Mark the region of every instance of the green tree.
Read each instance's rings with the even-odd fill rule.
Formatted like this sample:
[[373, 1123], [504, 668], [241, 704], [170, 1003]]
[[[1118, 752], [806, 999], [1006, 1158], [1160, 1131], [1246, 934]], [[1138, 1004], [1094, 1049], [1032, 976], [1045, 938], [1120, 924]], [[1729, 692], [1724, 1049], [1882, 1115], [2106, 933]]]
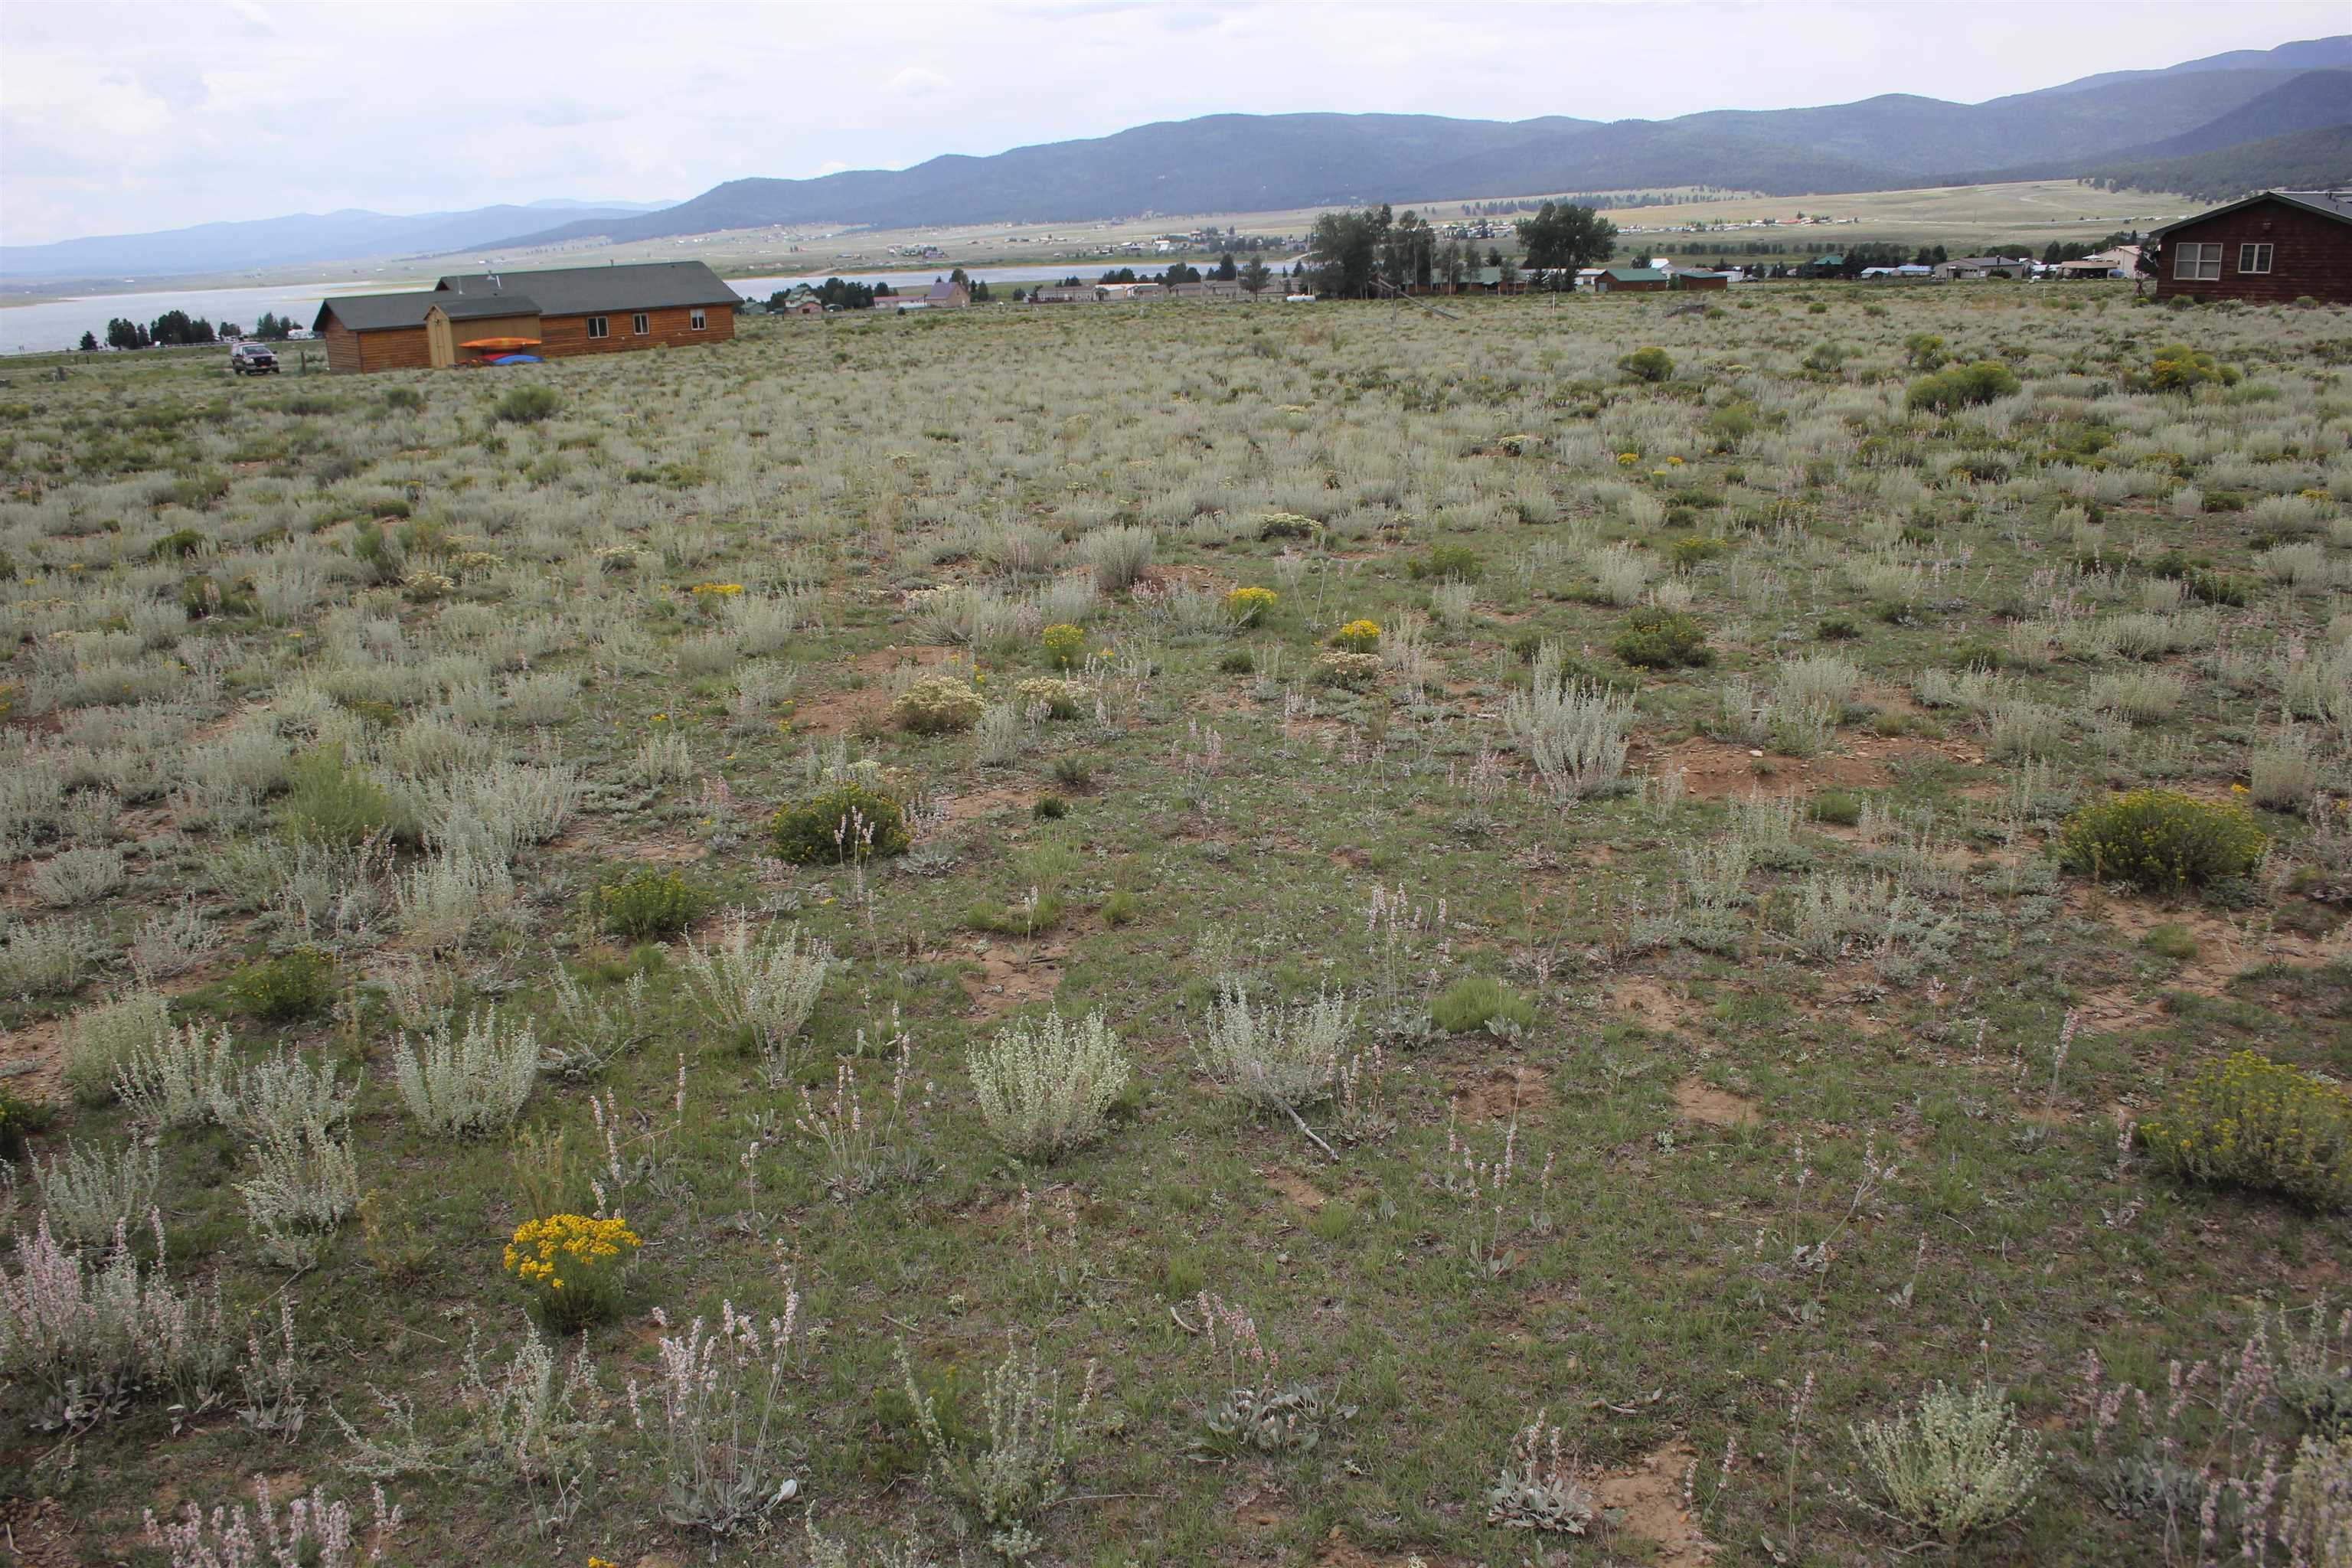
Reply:
[[1234, 281], [1237, 278], [1237, 270], [1234, 256], [1231, 251], [1226, 251], [1222, 256], [1219, 263], [1213, 275], [1219, 281]]
[[96, 352], [100, 346], [98, 340], [93, 332], [85, 330], [79, 345], [79, 352], [88, 353]]
[[1272, 279], [1272, 272], [1259, 258], [1254, 256], [1239, 269], [1237, 279], [1242, 288], [1255, 299], [1259, 296]]
[[1515, 226], [1525, 250], [1524, 265], [1541, 273], [1565, 273], [1571, 285], [1576, 270], [1605, 262], [1615, 253], [1618, 233], [1615, 226], [1589, 206], [1545, 202], [1533, 217], [1518, 220]]
[[1322, 214], [1318, 217], [1311, 238], [1310, 274], [1317, 292], [1346, 298], [1360, 297], [1369, 291], [1381, 266], [1393, 224], [1391, 209], [1385, 205], [1377, 209]]

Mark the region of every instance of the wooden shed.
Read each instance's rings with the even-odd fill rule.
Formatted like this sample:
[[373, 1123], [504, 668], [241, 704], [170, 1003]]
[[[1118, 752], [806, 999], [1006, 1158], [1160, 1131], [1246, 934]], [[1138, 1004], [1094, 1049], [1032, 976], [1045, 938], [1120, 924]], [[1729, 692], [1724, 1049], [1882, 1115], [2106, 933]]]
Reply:
[[1664, 291], [1670, 288], [1670, 276], [1664, 271], [1651, 268], [1602, 268], [1592, 284], [1597, 292], [1634, 292]]
[[2267, 191], [2151, 232], [2147, 243], [2157, 249], [2156, 275], [2158, 298], [2232, 299], [2289, 303], [2303, 297], [2331, 303], [2352, 303], [2352, 196], [2337, 192]]

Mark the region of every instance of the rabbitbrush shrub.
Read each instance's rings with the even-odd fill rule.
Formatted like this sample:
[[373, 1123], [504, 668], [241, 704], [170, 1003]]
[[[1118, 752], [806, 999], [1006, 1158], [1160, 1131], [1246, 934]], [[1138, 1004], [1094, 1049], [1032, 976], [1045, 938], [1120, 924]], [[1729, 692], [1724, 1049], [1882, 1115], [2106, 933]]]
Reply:
[[940, 734], [969, 730], [978, 721], [987, 706], [984, 697], [971, 683], [949, 677], [932, 676], [919, 680], [894, 700], [889, 712], [899, 726], [918, 734]]
[[562, 1213], [526, 1221], [517, 1228], [503, 1253], [503, 1267], [521, 1282], [542, 1321], [552, 1332], [570, 1334], [616, 1317], [622, 1301], [624, 1269], [641, 1239], [620, 1215], [598, 1217]]
[[1979, 1385], [1964, 1394], [1938, 1383], [1921, 1398], [1916, 1409], [1887, 1422], [1866, 1422], [1851, 1435], [1880, 1493], [1882, 1512], [1916, 1531], [1950, 1545], [2014, 1518], [2029, 1505], [2044, 1468], [2038, 1437], [2017, 1426], [2014, 1411], [2001, 1390]]
[[1909, 408], [1942, 411], [1979, 405], [2019, 393], [2021, 384], [2007, 365], [1992, 361], [1982, 361], [1949, 368], [1913, 382], [1906, 390], [1906, 404]]
[[2159, 1117], [2138, 1124], [2138, 1138], [2159, 1167], [2184, 1180], [2279, 1193], [2317, 1209], [2336, 1209], [2352, 1205], [2352, 1095], [2339, 1085], [2309, 1076], [2251, 1050], [2207, 1066], [2177, 1092]]
[[1108, 1111], [1127, 1085], [1131, 1071], [1128, 1057], [1098, 1010], [1074, 1026], [1054, 1012], [1038, 1024], [1018, 1023], [997, 1033], [990, 1042], [969, 1048], [967, 1066], [984, 1123], [1002, 1148], [1022, 1159], [1047, 1160], [1098, 1139], [1106, 1129]]
[[665, 940], [682, 931], [702, 914], [710, 900], [703, 889], [678, 873], [645, 867], [595, 890], [595, 908], [600, 923], [610, 932], [633, 940]]
[[2167, 894], [2250, 873], [2263, 858], [2268, 838], [2243, 807], [2205, 803], [2177, 792], [2140, 788], [2081, 809], [2063, 826], [2058, 846], [2065, 868], [2100, 879], [2122, 881], [2147, 891]]
[[894, 797], [853, 780], [845, 780], [804, 800], [781, 808], [771, 820], [771, 841], [777, 856], [789, 863], [801, 864], [902, 855], [912, 842], [903, 809]]

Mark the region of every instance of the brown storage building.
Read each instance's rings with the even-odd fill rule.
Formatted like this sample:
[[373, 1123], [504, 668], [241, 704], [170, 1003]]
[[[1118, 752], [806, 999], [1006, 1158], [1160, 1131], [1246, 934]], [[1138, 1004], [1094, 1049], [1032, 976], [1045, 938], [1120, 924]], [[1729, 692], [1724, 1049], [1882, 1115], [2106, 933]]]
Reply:
[[2228, 299], [2284, 303], [2306, 297], [2324, 302], [2352, 303], [2352, 196], [2339, 192], [2269, 191], [2152, 231], [2147, 244], [2155, 249], [2158, 298]]
[[325, 300], [313, 324], [334, 372], [361, 372], [406, 368], [446, 368], [478, 358], [464, 343], [491, 337], [532, 340], [541, 358], [560, 358], [730, 339], [739, 296], [703, 262], [678, 262], [443, 277], [432, 291], [337, 297]]

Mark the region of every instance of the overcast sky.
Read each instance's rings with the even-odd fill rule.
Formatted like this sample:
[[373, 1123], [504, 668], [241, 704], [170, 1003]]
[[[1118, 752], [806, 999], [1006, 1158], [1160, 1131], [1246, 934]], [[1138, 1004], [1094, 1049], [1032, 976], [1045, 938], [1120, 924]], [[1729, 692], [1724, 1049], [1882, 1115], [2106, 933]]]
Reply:
[[728, 178], [905, 166], [946, 152], [982, 153], [1212, 112], [1408, 111], [1478, 118], [1663, 118], [1704, 109], [1810, 106], [1899, 91], [1972, 102], [2108, 69], [2142, 68], [2346, 30], [2343, 1], [1925, 0], [1517, 4], [1504, 0], [1418, 0], [1412, 4], [318, 4], [10, 0], [0, 5], [0, 241], [16, 244], [348, 207], [408, 214], [545, 198], [682, 200]]

